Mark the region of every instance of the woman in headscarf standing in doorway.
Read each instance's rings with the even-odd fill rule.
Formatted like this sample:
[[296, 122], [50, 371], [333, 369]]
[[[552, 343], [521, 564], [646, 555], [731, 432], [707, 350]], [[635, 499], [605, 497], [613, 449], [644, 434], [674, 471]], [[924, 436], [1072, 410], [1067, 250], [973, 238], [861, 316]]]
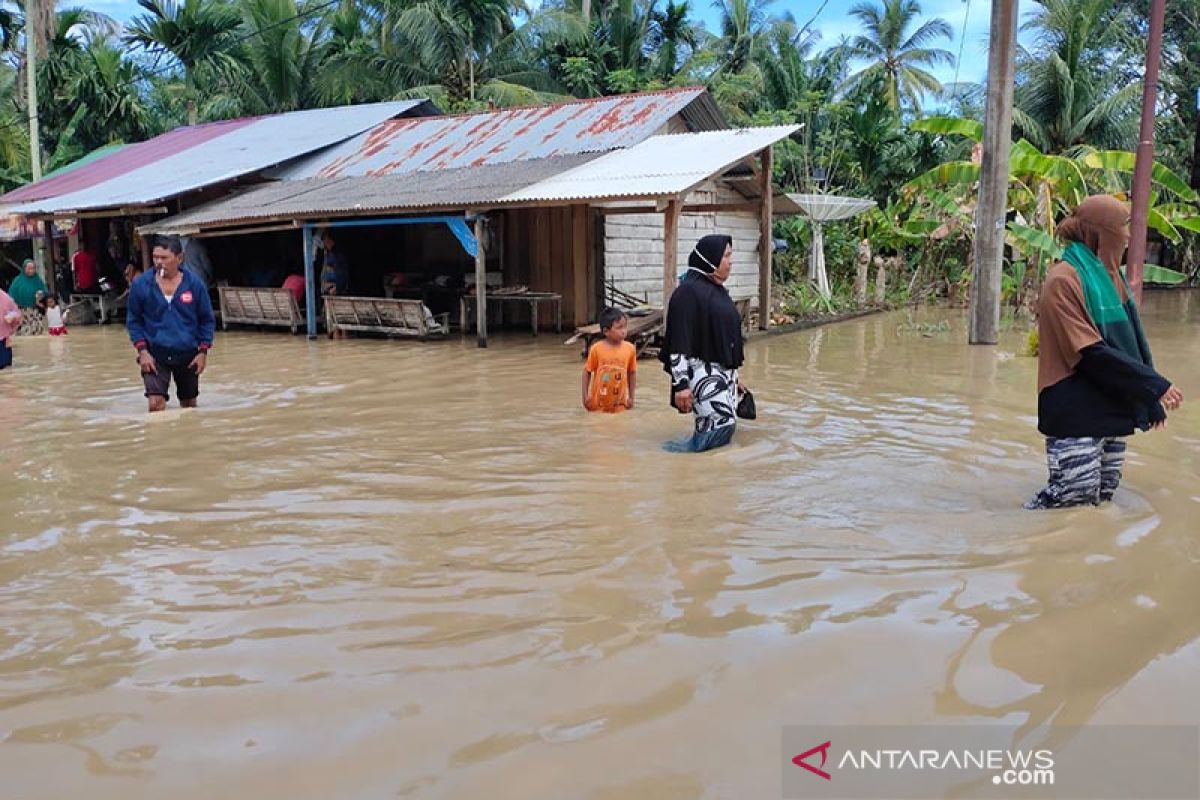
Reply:
[[1101, 195], [1087, 198], [1059, 227], [1059, 235], [1067, 244], [1063, 261], [1050, 268], [1039, 301], [1038, 431], [1045, 435], [1049, 482], [1025, 507], [1038, 509], [1097, 504], [1111, 499], [1120, 481], [1126, 446], [1124, 439], [1135, 431], [1164, 427], [1167, 413], [1183, 403], [1183, 394], [1155, 369], [1130, 287], [1120, 268], [1130, 236], [1130, 208], [1113, 196]]
[[732, 238], [723, 234], [702, 237], [689, 256], [687, 273], [669, 299], [664, 346], [659, 356], [671, 378], [671, 405], [681, 413], [694, 413], [694, 433], [682, 450], [699, 452], [723, 446], [731, 442], [735, 429], [740, 383], [738, 371], [743, 362], [743, 342], [740, 316], [724, 284], [728, 280], [732, 266]]

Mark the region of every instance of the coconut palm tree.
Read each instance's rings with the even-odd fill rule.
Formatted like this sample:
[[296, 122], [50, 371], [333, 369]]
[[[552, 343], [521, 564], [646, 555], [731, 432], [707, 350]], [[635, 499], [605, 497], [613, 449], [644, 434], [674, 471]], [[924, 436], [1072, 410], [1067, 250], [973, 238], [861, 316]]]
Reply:
[[224, 0], [138, 0], [138, 5], [147, 12], [134, 18], [128, 27], [125, 39], [126, 43], [139, 46], [157, 55], [171, 55], [183, 68], [188, 114], [188, 124], [195, 125], [198, 120], [197, 106], [198, 88], [196, 78], [198, 69], [221, 61], [233, 43], [233, 34], [242, 22], [237, 8]]
[[495, 47], [516, 29], [511, 15], [517, 8], [511, 0], [420, 0], [409, 2], [388, 0], [385, 10], [385, 25], [392, 34], [396, 48], [392, 66], [411, 84], [440, 83], [451, 96], [464, 98], [470, 102], [475, 101], [480, 84], [479, 67]]
[[695, 25], [689, 18], [691, 8], [688, 0], [669, 0], [663, 10], [651, 10], [651, 27], [646, 39], [646, 47], [654, 54], [651, 75], [664, 83], [670, 83], [680, 71], [681, 65], [686, 59], [684, 55], [695, 51], [699, 43], [699, 33]]
[[1042, 0], [1023, 28], [1035, 36], [1034, 49], [1022, 52], [1019, 61], [1019, 79], [1015, 94], [1014, 123], [1018, 131], [1045, 152], [1058, 153], [1086, 144], [1108, 149], [1129, 148], [1134, 144], [1138, 121], [1135, 107], [1141, 92], [1140, 84], [1123, 81], [1121, 62], [1128, 60], [1120, 46], [1130, 26], [1125, 14], [1114, 8], [1113, 0]]
[[763, 100], [770, 109], [784, 110], [792, 108], [801, 102], [807, 92], [820, 88], [819, 65], [813, 58], [815, 48], [820, 39], [820, 34], [810, 29], [800, 30], [792, 21], [780, 21], [769, 30], [764, 38], [764, 44], [755, 55], [755, 61], [763, 77]]
[[952, 38], [952, 27], [942, 18], [934, 18], [916, 25], [922, 12], [919, 0], [882, 0], [881, 5], [858, 3], [849, 12], [861, 22], [865, 32], [851, 39], [849, 46], [851, 56], [869, 63], [850, 78], [850, 86], [864, 85], [881, 79], [887, 102], [898, 113], [906, 107], [915, 112], [919, 111], [923, 95], [939, 93], [942, 89], [940, 82], [926, 68], [954, 64], [954, 57], [949, 51], [929, 46], [940, 40]]
[[244, 114], [270, 114], [318, 106], [317, 80], [322, 70], [323, 50], [319, 41], [325, 36], [326, 22], [323, 18], [314, 26], [305, 26], [295, 0], [241, 0], [243, 31], [248, 43], [234, 51], [232, 62], [222, 73], [226, 92], [240, 100]]
[[[142, 140], [149, 134], [150, 116], [144, 99], [137, 87], [140, 76], [137, 64], [127, 58], [118, 40], [108, 37], [97, 37], [86, 42], [75, 63], [76, 72], [68, 77], [63, 88], [65, 95], [73, 101], [70, 107], [76, 111], [64, 131], [59, 132], [60, 142], [52, 155], [50, 166], [59, 165], [105, 144]], [[59, 152], [72, 145], [78, 147], [78, 153]], [[70, 131], [70, 144], [63, 140], [62, 134]], [[79, 109], [85, 109], [86, 113], [79, 117]]]
[[751, 65], [755, 53], [762, 45], [772, 25], [777, 20], [768, 11], [774, 0], [718, 0], [717, 5], [721, 12], [719, 42], [720, 59], [717, 74], [739, 74]]

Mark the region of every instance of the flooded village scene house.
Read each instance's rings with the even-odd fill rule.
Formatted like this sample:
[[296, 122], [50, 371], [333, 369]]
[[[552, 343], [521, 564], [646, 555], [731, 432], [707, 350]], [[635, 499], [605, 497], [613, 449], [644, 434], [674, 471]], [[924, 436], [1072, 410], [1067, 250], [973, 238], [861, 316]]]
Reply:
[[315, 3], [274, 0], [112, 0], [78, 9], [30, 0], [0, 12], [0, 798], [578, 798], [585, 800], [804, 798], [1200, 798], [1200, 376], [1200, 1], [923, 3], [916, 0], [793, 0]]

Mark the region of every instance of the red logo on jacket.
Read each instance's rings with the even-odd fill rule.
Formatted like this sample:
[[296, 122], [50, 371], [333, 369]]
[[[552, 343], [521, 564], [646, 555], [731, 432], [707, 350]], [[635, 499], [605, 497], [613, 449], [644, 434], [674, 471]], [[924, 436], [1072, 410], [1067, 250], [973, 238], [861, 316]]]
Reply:
[[193, 300], [193, 294], [189, 291], [184, 291], [180, 296], [181, 302], [186, 304], [190, 304]]

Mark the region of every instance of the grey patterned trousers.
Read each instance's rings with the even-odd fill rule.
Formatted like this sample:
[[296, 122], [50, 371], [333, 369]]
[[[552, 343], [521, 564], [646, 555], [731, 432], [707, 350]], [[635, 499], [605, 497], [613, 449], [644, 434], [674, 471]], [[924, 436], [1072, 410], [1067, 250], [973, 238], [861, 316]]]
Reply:
[[1049, 475], [1048, 485], [1026, 504], [1025, 508], [1033, 510], [1098, 504], [1112, 499], [1121, 479], [1121, 472], [1125, 458], [1126, 444], [1123, 438], [1113, 437], [1108, 438], [1086, 437], [1068, 438], [1046, 437], [1046, 450]]

